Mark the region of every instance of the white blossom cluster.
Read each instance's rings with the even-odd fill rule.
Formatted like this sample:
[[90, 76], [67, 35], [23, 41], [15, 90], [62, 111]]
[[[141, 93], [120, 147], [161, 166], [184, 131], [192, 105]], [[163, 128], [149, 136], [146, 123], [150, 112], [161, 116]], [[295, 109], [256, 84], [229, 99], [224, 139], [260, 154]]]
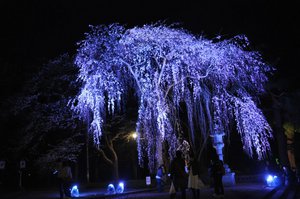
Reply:
[[270, 150], [270, 145], [267, 139], [272, 137], [272, 130], [268, 123], [267, 123], [265, 118], [261, 112], [250, 97], [243, 97], [242, 99], [234, 98], [234, 110], [235, 118], [237, 126], [237, 130], [241, 137], [244, 149], [252, 158], [254, 149], [259, 159], [263, 159], [267, 155], [267, 151]]

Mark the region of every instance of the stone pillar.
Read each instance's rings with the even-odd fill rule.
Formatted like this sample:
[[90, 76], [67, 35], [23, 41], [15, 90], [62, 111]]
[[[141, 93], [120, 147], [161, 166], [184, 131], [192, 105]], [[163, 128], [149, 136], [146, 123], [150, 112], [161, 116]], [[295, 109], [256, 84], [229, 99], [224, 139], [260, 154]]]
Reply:
[[225, 170], [225, 174], [222, 179], [224, 187], [225, 186], [230, 186], [235, 185], [235, 173], [231, 171], [228, 165], [224, 163], [223, 146], [224, 148], [223, 136], [225, 135], [224, 132], [220, 132], [222, 133], [215, 133], [211, 135], [211, 136], [213, 140], [213, 146], [215, 149], [218, 156], [219, 160], [223, 161]]

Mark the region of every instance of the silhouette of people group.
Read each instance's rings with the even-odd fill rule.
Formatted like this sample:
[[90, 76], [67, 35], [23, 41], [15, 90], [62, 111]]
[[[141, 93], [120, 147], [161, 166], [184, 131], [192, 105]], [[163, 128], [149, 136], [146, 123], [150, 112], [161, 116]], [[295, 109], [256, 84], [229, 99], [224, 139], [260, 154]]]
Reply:
[[[189, 146], [188, 142], [181, 138], [179, 141], [179, 147], [177, 148], [175, 157], [171, 161], [169, 170], [171, 182], [170, 191], [169, 189], [170, 199], [175, 199], [178, 192], [181, 194], [181, 198], [184, 199], [186, 198], [186, 189], [188, 188], [191, 192], [194, 199], [200, 199], [200, 190], [205, 187], [203, 182], [200, 177], [200, 163], [197, 157], [193, 151]], [[224, 170], [223, 162], [217, 158], [213, 163], [211, 169], [211, 177], [213, 180], [214, 192], [213, 196], [217, 198], [224, 198], [224, 189], [223, 185], [222, 178], [225, 173], [225, 168]]]

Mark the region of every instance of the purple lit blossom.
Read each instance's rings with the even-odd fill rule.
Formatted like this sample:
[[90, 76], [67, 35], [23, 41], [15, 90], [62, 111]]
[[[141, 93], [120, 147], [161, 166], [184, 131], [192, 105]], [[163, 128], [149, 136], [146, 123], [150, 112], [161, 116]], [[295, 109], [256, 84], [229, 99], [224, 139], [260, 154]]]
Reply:
[[[187, 113], [191, 146], [196, 148], [206, 143], [196, 143], [197, 138], [208, 135], [217, 131], [224, 131], [229, 134], [228, 123], [236, 121], [238, 130], [241, 135], [245, 150], [251, 157], [254, 146], [260, 159], [269, 149], [268, 138], [271, 137], [271, 130], [261, 111], [257, 108], [253, 100], [260, 94], [264, 92], [264, 85], [267, 80], [266, 74], [270, 72], [271, 68], [263, 62], [259, 53], [247, 50], [248, 46], [248, 39], [242, 35], [218, 42], [214, 42], [203, 37], [194, 36], [185, 30], [161, 25], [148, 25], [126, 29], [116, 23], [107, 27], [103, 26], [92, 27], [91, 32], [86, 35], [86, 39], [81, 42], [76, 59], [76, 63], [80, 69], [79, 79], [83, 81], [82, 92], [75, 98], [78, 102], [73, 108], [91, 124], [91, 130], [94, 134], [95, 145], [99, 145], [103, 125], [106, 115], [119, 111], [129, 88], [134, 88], [139, 99], [138, 119], [136, 129], [138, 136], [138, 154], [141, 165], [144, 157], [148, 157], [150, 170], [154, 169], [157, 161], [162, 162], [162, 143], [165, 139], [169, 144], [169, 155], [173, 157], [177, 145], [178, 123], [179, 102], [184, 102], [187, 108]], [[200, 127], [200, 132], [195, 132], [194, 127], [195, 125]], [[91, 115], [91, 121], [87, 120]]]

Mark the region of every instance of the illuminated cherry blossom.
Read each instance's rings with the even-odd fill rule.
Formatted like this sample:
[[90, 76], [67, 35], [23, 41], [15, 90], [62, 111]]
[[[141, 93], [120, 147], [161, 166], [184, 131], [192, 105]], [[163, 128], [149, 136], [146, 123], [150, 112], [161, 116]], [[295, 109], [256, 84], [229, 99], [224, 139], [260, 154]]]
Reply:
[[[162, 161], [162, 142], [167, 141], [169, 145], [169, 154], [172, 158], [178, 146], [177, 140], [180, 131], [179, 116], [180, 103], [184, 103], [187, 109], [190, 143], [194, 150], [205, 144], [197, 141], [199, 137], [207, 138], [210, 134], [224, 132], [229, 133], [229, 124], [235, 122], [245, 150], [251, 157], [255, 151], [259, 159], [263, 158], [270, 149], [268, 139], [272, 137], [272, 131], [262, 112], [256, 105], [259, 95], [264, 93], [264, 85], [268, 80], [267, 76], [273, 69], [265, 63], [258, 52], [251, 51], [246, 37], [242, 35], [214, 42], [201, 36], [196, 36], [183, 29], [161, 24], [146, 25], [129, 29], [117, 24], [106, 26], [93, 26], [84, 40], [80, 42], [76, 60], [76, 63], [80, 70], [79, 78], [83, 83], [82, 90], [73, 102], [73, 109], [89, 122], [94, 136], [95, 145], [100, 145], [103, 123], [107, 114], [112, 114], [116, 111], [127, 111], [122, 109], [129, 89], [134, 89], [139, 101], [138, 118], [136, 126], [139, 157], [141, 165], [144, 157], [149, 158], [149, 169], [154, 169], [158, 163]], [[195, 132], [195, 126], [199, 126], [200, 132]]]

